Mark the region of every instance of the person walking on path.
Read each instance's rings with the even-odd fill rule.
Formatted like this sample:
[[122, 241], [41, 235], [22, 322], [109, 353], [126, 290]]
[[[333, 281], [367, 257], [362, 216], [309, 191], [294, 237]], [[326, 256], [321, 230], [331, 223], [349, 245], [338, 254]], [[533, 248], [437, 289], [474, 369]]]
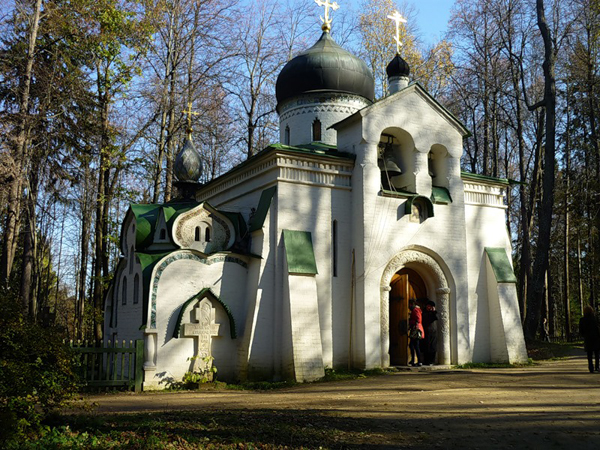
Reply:
[[435, 364], [437, 347], [437, 321], [438, 319], [434, 301], [428, 300], [425, 305], [425, 309], [422, 315], [422, 323], [425, 333], [425, 338], [421, 342], [421, 352], [424, 358], [424, 365], [431, 365]]
[[409, 322], [409, 335], [410, 341], [409, 346], [411, 353], [411, 361], [408, 363], [413, 366], [422, 366], [420, 347], [420, 341], [426, 336], [422, 324], [422, 313], [421, 308], [417, 305], [415, 300], [411, 299], [409, 302], [410, 315]]
[[594, 371], [594, 367], [592, 359], [592, 354], [594, 354], [595, 360], [595, 371], [600, 371], [600, 360], [599, 356], [600, 350], [600, 330], [594, 310], [590, 305], [586, 305], [584, 309], [584, 314], [579, 323], [579, 333], [584, 339], [584, 348], [587, 353], [589, 370], [592, 374]]

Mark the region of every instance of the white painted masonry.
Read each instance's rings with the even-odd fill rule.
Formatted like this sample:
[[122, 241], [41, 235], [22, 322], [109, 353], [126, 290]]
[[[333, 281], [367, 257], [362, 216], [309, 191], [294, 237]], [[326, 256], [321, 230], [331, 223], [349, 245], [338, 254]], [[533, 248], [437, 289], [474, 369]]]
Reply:
[[[462, 140], [469, 132], [419, 85], [400, 83], [389, 96], [372, 104], [358, 95], [333, 92], [309, 93], [289, 99], [279, 106], [281, 139], [284, 144], [289, 130], [290, 145], [273, 145], [228, 173], [197, 189], [196, 202], [132, 206], [124, 221], [121, 243], [122, 256], [106, 305], [105, 335], [126, 339], [145, 339], [145, 389], [161, 388], [192, 370], [195, 340], [176, 331], [195, 320], [191, 313], [200, 302], [210, 302], [219, 333], [211, 338], [210, 348], [219, 379], [293, 379], [307, 382], [323, 376], [325, 367], [373, 368], [390, 366], [390, 284], [394, 275], [407, 268], [421, 276], [428, 299], [435, 301], [438, 309], [438, 364], [495, 361], [520, 362], [527, 359], [514, 284], [496, 280], [486, 248], [505, 249], [508, 265], [511, 257], [510, 239], [506, 227], [504, 197], [508, 181], [461, 173]], [[317, 273], [289, 273], [287, 260], [289, 249], [283, 239], [284, 229], [310, 233]], [[386, 142], [403, 174], [392, 178], [390, 188], [383, 189], [379, 157]], [[317, 118], [322, 124], [321, 146], [313, 144], [311, 123]], [[440, 191], [450, 196], [445, 200], [435, 200]]]

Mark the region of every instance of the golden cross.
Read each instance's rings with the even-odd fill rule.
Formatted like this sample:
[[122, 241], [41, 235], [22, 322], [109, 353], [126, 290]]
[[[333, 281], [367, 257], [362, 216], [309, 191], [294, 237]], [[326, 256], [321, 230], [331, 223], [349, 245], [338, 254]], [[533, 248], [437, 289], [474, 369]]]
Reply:
[[187, 110], [183, 110], [182, 113], [187, 116], [187, 125], [188, 125], [187, 129], [187, 133], [191, 135], [192, 129], [192, 124], [191, 119], [192, 115], [200, 115], [200, 113], [192, 111], [192, 102], [188, 102], [188, 108]]
[[400, 40], [400, 23], [406, 23], [407, 21], [396, 9], [392, 15], [388, 15], [387, 17], [395, 22], [395, 27], [396, 29], [395, 38], [398, 55], [400, 52], [400, 48], [402, 47], [402, 43]]
[[329, 0], [314, 0], [317, 5], [325, 8], [324, 18], [320, 16], [323, 23], [322, 30], [327, 32], [331, 30], [331, 24], [332, 20], [329, 16], [329, 10], [331, 9], [335, 11], [340, 7], [336, 2], [330, 3]]

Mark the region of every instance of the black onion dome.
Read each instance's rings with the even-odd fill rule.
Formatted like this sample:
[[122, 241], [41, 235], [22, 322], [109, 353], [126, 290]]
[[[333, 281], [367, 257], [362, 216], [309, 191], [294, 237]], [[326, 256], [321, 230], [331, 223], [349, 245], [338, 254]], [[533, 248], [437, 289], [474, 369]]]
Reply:
[[279, 74], [276, 85], [276, 95], [278, 103], [300, 94], [323, 91], [346, 93], [359, 95], [371, 101], [374, 101], [374, 82], [373, 75], [364, 62], [339, 46], [331, 37], [328, 32], [324, 32], [318, 41], [310, 48], [289, 61]]
[[410, 68], [407, 62], [398, 54], [397, 54], [388, 65], [386, 68], [386, 73], [387, 71], [388, 78], [393, 77], [408, 77], [410, 73]]

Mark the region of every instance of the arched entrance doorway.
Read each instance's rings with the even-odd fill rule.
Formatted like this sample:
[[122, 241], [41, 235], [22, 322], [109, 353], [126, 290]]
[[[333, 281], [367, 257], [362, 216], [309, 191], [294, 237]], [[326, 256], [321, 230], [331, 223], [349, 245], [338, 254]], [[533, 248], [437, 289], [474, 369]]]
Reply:
[[389, 302], [389, 328], [390, 343], [389, 352], [391, 365], [407, 365], [409, 356], [408, 345], [408, 327], [409, 313], [408, 304], [411, 299], [416, 300], [419, 305], [423, 308], [427, 298], [427, 292], [425, 283], [421, 277], [414, 269], [404, 268], [393, 275], [390, 285]]
[[[451, 350], [450, 317], [450, 304], [451, 290], [449, 286], [449, 280], [440, 265], [427, 249], [417, 246], [411, 246], [399, 252], [389, 261], [382, 274], [380, 287], [381, 291], [381, 326], [380, 330], [381, 342], [381, 365], [386, 367], [392, 364], [390, 346], [392, 339], [390, 332], [394, 333], [399, 330], [400, 324], [394, 326], [390, 316], [390, 300], [392, 288], [392, 280], [403, 274], [405, 269], [411, 270], [418, 275], [423, 282], [425, 294], [429, 299], [435, 302], [438, 315], [438, 333], [437, 364], [451, 364], [453, 358]], [[407, 348], [398, 341], [399, 351]], [[419, 298], [417, 291], [414, 298]], [[400, 284], [397, 289], [402, 289]]]

